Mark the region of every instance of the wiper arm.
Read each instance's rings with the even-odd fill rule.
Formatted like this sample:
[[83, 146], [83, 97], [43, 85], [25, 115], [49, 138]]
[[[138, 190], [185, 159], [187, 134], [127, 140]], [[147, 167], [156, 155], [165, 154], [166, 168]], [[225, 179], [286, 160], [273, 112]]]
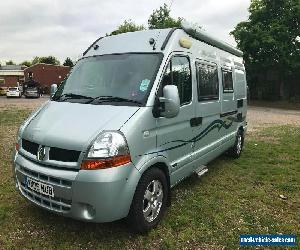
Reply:
[[78, 94], [71, 93], [67, 93], [65, 94], [64, 94], [55, 99], [55, 100], [62, 101], [68, 100], [71, 99], [88, 99], [93, 100], [93, 98], [91, 97]]
[[110, 102], [128, 102], [138, 104], [138, 105], [142, 105], [142, 103], [138, 101], [130, 99], [120, 97], [110, 96], [100, 96], [95, 98], [89, 103], [97, 102], [95, 103]]

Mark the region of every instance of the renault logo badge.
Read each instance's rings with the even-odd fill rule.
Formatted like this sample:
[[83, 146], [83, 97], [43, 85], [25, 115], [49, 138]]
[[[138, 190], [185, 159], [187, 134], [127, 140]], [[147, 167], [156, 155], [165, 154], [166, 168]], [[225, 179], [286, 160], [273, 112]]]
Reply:
[[45, 157], [46, 153], [45, 146], [41, 146], [38, 151], [37, 154], [37, 158], [39, 161], [43, 161]]

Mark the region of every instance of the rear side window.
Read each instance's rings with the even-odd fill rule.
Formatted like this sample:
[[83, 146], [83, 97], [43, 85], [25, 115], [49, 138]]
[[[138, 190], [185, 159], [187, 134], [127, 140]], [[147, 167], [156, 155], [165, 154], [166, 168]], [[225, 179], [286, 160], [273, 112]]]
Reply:
[[198, 89], [197, 87], [198, 93], [198, 99], [199, 101], [208, 100], [215, 100], [219, 99], [219, 86], [218, 73], [217, 66], [215, 65], [211, 65], [196, 63], [197, 77], [197, 81]]
[[244, 71], [239, 69], [235, 69], [234, 73], [235, 81], [235, 93], [240, 97], [245, 97], [247, 96], [246, 83], [246, 78], [245, 73]]
[[162, 88], [166, 85], [176, 85], [178, 89], [180, 100], [180, 105], [185, 104], [190, 102], [192, 98], [192, 87], [191, 76], [190, 63], [188, 58], [184, 56], [174, 56], [169, 63], [163, 77], [162, 82]]
[[232, 73], [233, 72], [229, 71], [222, 70], [223, 86], [223, 92], [233, 92], [233, 80]]

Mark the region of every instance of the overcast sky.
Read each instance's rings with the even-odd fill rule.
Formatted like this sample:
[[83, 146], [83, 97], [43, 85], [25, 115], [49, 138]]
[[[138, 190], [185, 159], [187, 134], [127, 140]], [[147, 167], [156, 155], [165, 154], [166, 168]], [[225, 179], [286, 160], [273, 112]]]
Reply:
[[[11, 59], [15, 62], [19, 63], [24, 60], [30, 60], [35, 56], [45, 56], [52, 55], [58, 58], [62, 63], [67, 56], [73, 59], [77, 59], [90, 44], [99, 37], [105, 35], [113, 30], [126, 19], [130, 19], [139, 24], [147, 25], [147, 20], [153, 10], [158, 8], [165, 2], [169, 5], [171, 0], [162, 1], [156, 0], [125, 0], [121, 1], [85, 0], [0, 0], [0, 7], [1, 11], [0, 18], [0, 62], [4, 62]], [[238, 23], [248, 18], [248, 8], [250, 4], [250, 0], [228, 0], [224, 1], [216, 0], [186, 0], [184, 1], [174, 0], [171, 9], [171, 17], [182, 17], [190, 21], [198, 23], [208, 32], [217, 36], [225, 41], [235, 45], [235, 40], [228, 34]]]

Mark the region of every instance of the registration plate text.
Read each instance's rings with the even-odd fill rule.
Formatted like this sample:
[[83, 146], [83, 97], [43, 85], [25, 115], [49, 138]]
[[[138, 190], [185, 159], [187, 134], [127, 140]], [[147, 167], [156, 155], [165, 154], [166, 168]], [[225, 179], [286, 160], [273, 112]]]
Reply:
[[32, 179], [28, 177], [27, 176], [26, 181], [27, 187], [32, 190], [38, 193], [39, 193], [52, 197], [54, 197], [54, 193], [53, 186], [49, 185], [39, 181]]

